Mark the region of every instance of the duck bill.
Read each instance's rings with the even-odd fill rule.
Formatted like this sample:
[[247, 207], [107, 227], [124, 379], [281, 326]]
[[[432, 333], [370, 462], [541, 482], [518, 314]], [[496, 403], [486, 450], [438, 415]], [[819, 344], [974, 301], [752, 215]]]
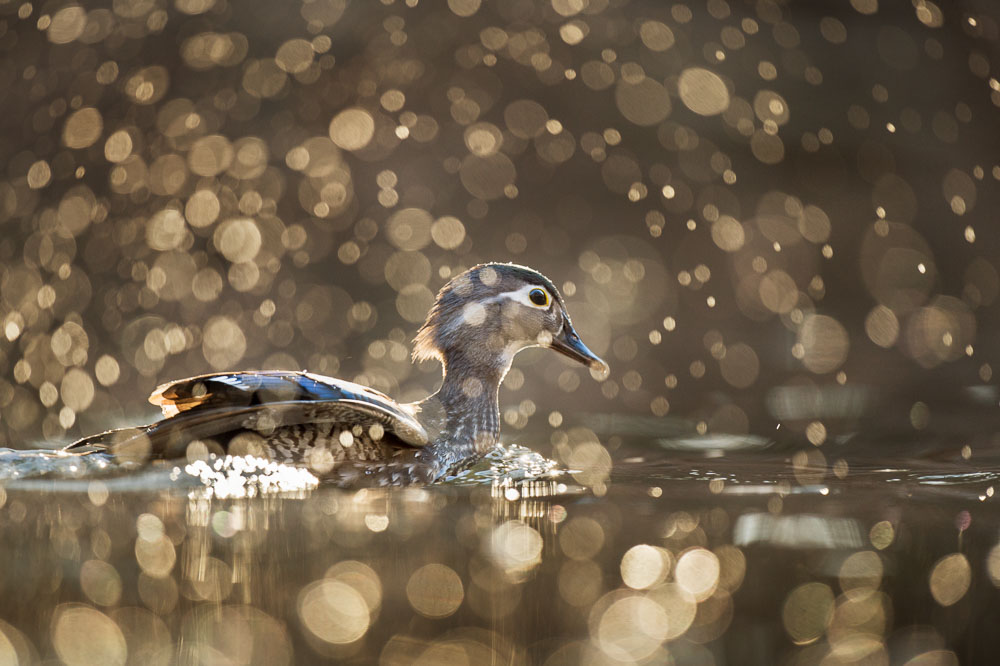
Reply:
[[549, 347], [578, 362], [587, 366], [601, 377], [606, 376], [609, 372], [609, 366], [605, 361], [591, 351], [582, 341], [572, 327], [567, 323], [559, 334], [552, 339]]

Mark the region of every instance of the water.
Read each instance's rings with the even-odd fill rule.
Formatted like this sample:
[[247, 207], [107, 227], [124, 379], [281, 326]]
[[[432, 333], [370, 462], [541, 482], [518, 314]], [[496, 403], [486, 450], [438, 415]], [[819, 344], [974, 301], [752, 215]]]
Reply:
[[481, 261], [508, 260], [541, 268], [560, 285], [577, 330], [613, 367], [600, 384], [541, 349], [520, 356], [500, 393], [505, 437], [536, 453], [512, 447], [431, 489], [339, 490], [308, 473], [246, 458], [145, 466], [108, 457], [0, 450], [0, 664], [279, 664], [330, 662], [365, 664], [994, 664], [1000, 649], [1000, 552], [998, 541], [1000, 270], [997, 47], [1000, 25], [997, 2], [638, 0], [295, 2], [0, 3], [0, 448], [61, 441], [147, 420], [143, 399], [159, 382], [216, 370], [309, 368], [415, 401], [437, 388], [438, 368], [408, 362], [409, 342], [444, 280]]
[[584, 464], [570, 469], [514, 444], [458, 477], [434, 487], [347, 490], [325, 486], [305, 471], [234, 458], [185, 465], [163, 464], [123, 470], [108, 455], [77, 459], [37, 452], [0, 452], [6, 482], [0, 494], [0, 541], [5, 565], [0, 571], [0, 663], [220, 663], [541, 664], [673, 663], [680, 664], [986, 664], [1000, 647], [995, 631], [1000, 570], [995, 490], [1000, 466], [975, 451], [943, 450], [919, 459], [863, 457], [830, 441], [799, 453], [776, 438], [723, 438], [700, 450], [682, 438], [612, 442], [610, 475], [585, 440], [568, 444]]

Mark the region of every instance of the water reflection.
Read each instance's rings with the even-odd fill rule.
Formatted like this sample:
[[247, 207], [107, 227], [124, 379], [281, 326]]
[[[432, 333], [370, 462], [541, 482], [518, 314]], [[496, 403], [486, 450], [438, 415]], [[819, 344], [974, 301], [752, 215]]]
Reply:
[[[524, 456], [529, 464], [518, 473], [466, 479], [431, 488], [342, 490], [315, 485], [289, 490], [271, 484], [256, 497], [229, 495], [234, 477], [189, 466], [187, 484], [148, 472], [142, 485], [116, 486], [124, 477], [11, 481], [0, 492], [0, 543], [4, 549], [0, 583], [5, 599], [0, 648], [8, 663], [38, 663], [54, 657], [65, 663], [188, 663], [223, 659], [230, 663], [292, 664], [327, 659], [388, 664], [471, 663], [768, 663], [971, 663], [996, 647], [991, 634], [980, 634], [1000, 580], [1000, 548], [994, 530], [993, 488], [999, 469], [936, 474], [884, 467], [813, 485], [799, 484], [794, 467], [762, 462], [749, 453], [709, 459], [697, 453], [627, 463], [592, 487], [579, 484], [580, 472], [538, 467], [522, 448], [506, 456], [508, 471]], [[252, 475], [265, 470], [231, 460], [218, 466]]]
[[580, 332], [613, 359], [617, 374], [597, 386], [549, 357], [513, 368], [500, 395], [505, 432], [537, 453], [510, 448], [437, 488], [343, 491], [264, 460], [208, 459], [139, 469], [128, 458], [0, 451], [0, 663], [413, 663], [942, 664], [995, 662], [1000, 557], [994, 503], [1000, 477], [997, 366], [996, 112], [1000, 87], [994, 66], [1000, 22], [990, 3], [854, 0], [845, 3], [615, 0], [236, 3], [220, 0], [0, 4], [0, 331], [0, 446], [21, 449], [146, 420], [141, 397], [162, 380], [239, 367], [302, 369], [345, 377], [406, 400], [432, 391], [436, 370], [409, 363], [408, 335], [442, 282], [480, 260], [516, 260], [560, 275]]

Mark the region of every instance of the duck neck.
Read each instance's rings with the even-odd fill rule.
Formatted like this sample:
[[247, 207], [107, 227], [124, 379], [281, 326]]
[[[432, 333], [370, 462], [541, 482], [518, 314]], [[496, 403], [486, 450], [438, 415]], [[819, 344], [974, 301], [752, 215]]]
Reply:
[[443, 410], [445, 422], [437, 443], [465, 455], [483, 455], [493, 448], [499, 440], [500, 427], [498, 397], [499, 387], [510, 366], [510, 361], [504, 357], [494, 364], [487, 364], [459, 353], [447, 354], [444, 363], [444, 375], [442, 385], [436, 396]]

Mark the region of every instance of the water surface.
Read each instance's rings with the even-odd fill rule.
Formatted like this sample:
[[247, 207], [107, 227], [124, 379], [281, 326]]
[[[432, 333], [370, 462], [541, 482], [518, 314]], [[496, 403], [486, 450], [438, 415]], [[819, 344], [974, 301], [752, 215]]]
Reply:
[[[1000, 564], [995, 493], [1000, 464], [973, 451], [943, 449], [923, 458], [863, 456], [830, 442], [799, 451], [774, 437], [713, 439], [680, 438], [556, 441], [554, 455], [578, 463], [570, 469], [513, 444], [469, 472], [435, 487], [348, 490], [324, 486], [304, 471], [233, 459], [122, 470], [110, 456], [81, 462], [51, 457], [44, 475], [35, 467], [0, 491], [0, 541], [5, 565], [0, 571], [0, 661], [7, 663], [207, 663], [553, 664], [663, 663], [690, 664], [932, 664], [987, 663], [996, 650]], [[34, 454], [1, 454], [8, 476]]]

